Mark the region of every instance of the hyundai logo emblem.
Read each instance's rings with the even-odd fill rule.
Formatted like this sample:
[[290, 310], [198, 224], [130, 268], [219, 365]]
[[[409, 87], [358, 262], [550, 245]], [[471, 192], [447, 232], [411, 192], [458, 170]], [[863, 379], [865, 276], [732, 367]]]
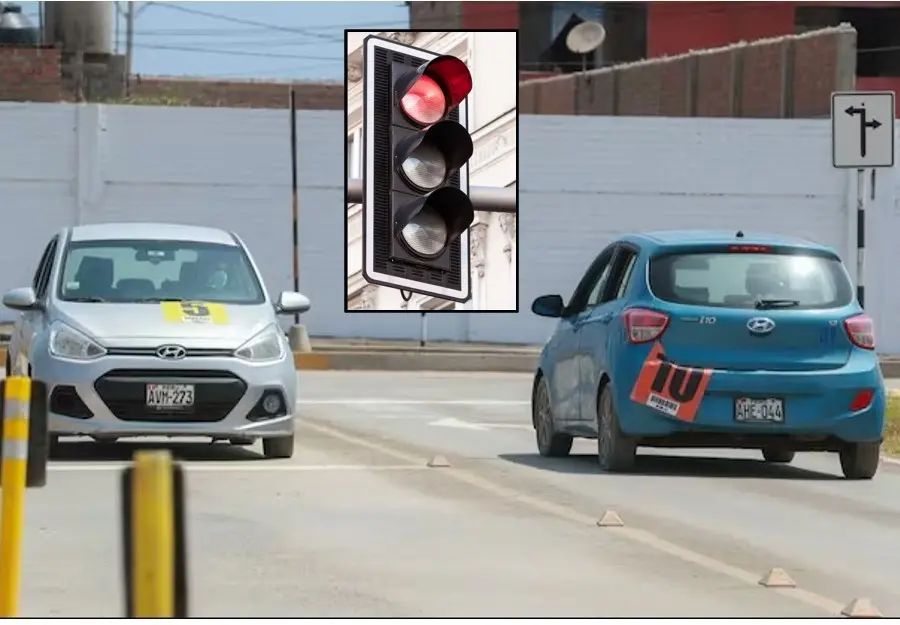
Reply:
[[765, 317], [754, 317], [748, 321], [747, 326], [748, 330], [753, 334], [760, 335], [765, 335], [771, 333], [775, 327], [775, 323], [772, 319]]
[[156, 354], [159, 358], [167, 360], [178, 360], [182, 359], [187, 355], [187, 351], [184, 347], [177, 345], [165, 345], [160, 347], [156, 350]]

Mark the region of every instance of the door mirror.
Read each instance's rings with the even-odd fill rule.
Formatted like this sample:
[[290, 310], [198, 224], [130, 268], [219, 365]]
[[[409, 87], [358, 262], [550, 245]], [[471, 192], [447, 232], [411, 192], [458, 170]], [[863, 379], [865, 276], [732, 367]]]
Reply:
[[276, 311], [280, 314], [304, 313], [310, 310], [311, 306], [310, 300], [304, 295], [298, 292], [284, 291], [279, 296], [276, 305]]
[[30, 287], [23, 287], [8, 291], [3, 297], [2, 302], [5, 307], [15, 310], [21, 311], [34, 310], [40, 308], [34, 289]]
[[563, 300], [560, 295], [547, 295], [536, 298], [533, 302], [531, 309], [534, 314], [545, 317], [556, 318], [562, 317], [564, 306]]

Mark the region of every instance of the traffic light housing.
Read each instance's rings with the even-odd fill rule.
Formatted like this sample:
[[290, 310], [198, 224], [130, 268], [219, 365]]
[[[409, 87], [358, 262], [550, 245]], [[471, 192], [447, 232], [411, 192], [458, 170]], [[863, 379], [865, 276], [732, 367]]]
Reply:
[[469, 229], [475, 217], [469, 194], [468, 163], [474, 148], [468, 125], [467, 99], [472, 89], [472, 75], [463, 60], [373, 36], [364, 39], [363, 190], [363, 275], [368, 282], [459, 302], [470, 300]]

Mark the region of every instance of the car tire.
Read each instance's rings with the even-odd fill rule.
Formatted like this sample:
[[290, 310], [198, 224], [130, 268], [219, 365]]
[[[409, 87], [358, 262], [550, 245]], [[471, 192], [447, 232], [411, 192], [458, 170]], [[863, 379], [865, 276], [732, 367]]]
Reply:
[[273, 459], [287, 459], [293, 457], [295, 440], [293, 434], [286, 436], [267, 438], [263, 438], [263, 453], [266, 458]]
[[795, 456], [795, 450], [771, 447], [769, 448], [763, 448], [762, 453], [764, 460], [769, 463], [786, 464], [792, 462]]
[[606, 384], [598, 400], [597, 411], [597, 429], [598, 461], [602, 469], [607, 472], [626, 472], [632, 470], [635, 464], [637, 444], [635, 440], [623, 434], [620, 427], [618, 415], [613, 402], [610, 384]]
[[538, 450], [540, 455], [544, 457], [565, 457], [569, 455], [573, 442], [573, 436], [556, 431], [553, 417], [548, 384], [546, 378], [542, 377], [539, 382], [532, 402], [533, 422]]
[[233, 446], [249, 446], [254, 444], [255, 440], [253, 437], [232, 437], [228, 439], [229, 444]]
[[880, 462], [881, 450], [881, 443], [849, 443], [840, 452], [840, 464], [845, 478], [855, 480], [872, 479], [876, 473]]

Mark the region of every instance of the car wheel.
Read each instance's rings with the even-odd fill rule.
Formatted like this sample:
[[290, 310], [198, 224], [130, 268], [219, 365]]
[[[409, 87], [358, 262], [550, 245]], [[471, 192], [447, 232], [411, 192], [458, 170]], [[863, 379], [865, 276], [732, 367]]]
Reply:
[[253, 445], [255, 439], [251, 437], [232, 437], [228, 439], [230, 445], [237, 446], [246, 446]]
[[876, 473], [880, 462], [881, 448], [881, 443], [852, 443], [847, 445], [840, 452], [840, 463], [845, 478], [854, 480], [871, 479]]
[[795, 451], [788, 449], [769, 447], [771, 448], [763, 448], [762, 451], [763, 457], [766, 462], [773, 463], [786, 464], [792, 462], [795, 456]]
[[283, 459], [292, 458], [294, 451], [294, 435], [293, 435], [263, 439], [263, 453], [266, 458], [275, 459]]
[[608, 383], [604, 388], [599, 399], [597, 412], [598, 424], [597, 440], [598, 444], [598, 461], [603, 470], [609, 472], [625, 472], [630, 470], [634, 467], [637, 447], [636, 441], [622, 434], [619, 423], [619, 419], [612, 400], [612, 392]]
[[547, 379], [542, 377], [538, 384], [534, 399], [532, 403], [533, 419], [538, 450], [541, 456], [548, 457], [564, 457], [569, 454], [573, 443], [573, 436], [556, 431], [553, 418]]

